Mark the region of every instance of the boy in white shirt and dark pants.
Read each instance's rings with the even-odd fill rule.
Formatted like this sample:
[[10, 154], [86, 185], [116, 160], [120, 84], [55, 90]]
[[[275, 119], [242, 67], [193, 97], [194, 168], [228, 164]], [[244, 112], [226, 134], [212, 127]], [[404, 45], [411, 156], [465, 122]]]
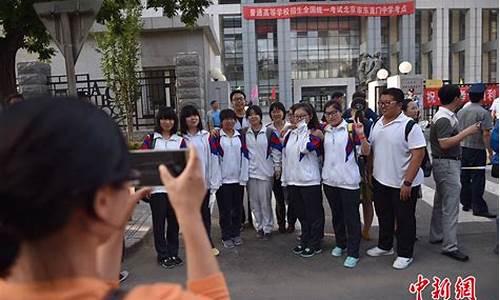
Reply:
[[[402, 111], [402, 103], [404, 99], [404, 94], [400, 89], [390, 88], [382, 92], [379, 105], [383, 115], [374, 125], [369, 138], [369, 143], [362, 142], [362, 153], [368, 155], [371, 147], [373, 158], [373, 171], [374, 203], [379, 222], [379, 239], [378, 246], [366, 251], [369, 256], [393, 255], [393, 245], [395, 222], [397, 223], [396, 237], [397, 241], [397, 257], [393, 264], [394, 269], [405, 269], [413, 262], [413, 252], [416, 235], [416, 225], [415, 210], [420, 186], [423, 182], [423, 172], [420, 167], [425, 154], [426, 140], [419, 126], [413, 126], [409, 131], [407, 125], [411, 120]], [[356, 133], [360, 125], [356, 124]]]

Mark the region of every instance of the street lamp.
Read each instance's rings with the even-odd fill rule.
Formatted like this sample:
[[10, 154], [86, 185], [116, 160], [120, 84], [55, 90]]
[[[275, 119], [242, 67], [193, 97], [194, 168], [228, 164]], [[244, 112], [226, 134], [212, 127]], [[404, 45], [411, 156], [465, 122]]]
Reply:
[[376, 75], [379, 80], [384, 80], [388, 78], [389, 74], [389, 73], [386, 69], [382, 68], [383, 69], [378, 70]]
[[412, 67], [411, 63], [407, 61], [404, 61], [400, 63], [398, 68], [400, 72], [401, 73], [405, 75], [406, 74], [410, 73], [412, 69]]

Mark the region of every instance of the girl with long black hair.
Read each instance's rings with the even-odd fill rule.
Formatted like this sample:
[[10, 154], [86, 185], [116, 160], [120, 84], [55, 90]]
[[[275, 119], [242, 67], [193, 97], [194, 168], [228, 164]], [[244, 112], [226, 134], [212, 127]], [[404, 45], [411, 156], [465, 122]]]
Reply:
[[[157, 260], [159, 265], [165, 268], [169, 269], [182, 264], [182, 259], [178, 257], [179, 243], [179, 225], [174, 211], [170, 203], [167, 191], [164, 186], [157, 186], [153, 188], [149, 202], [151, 208], [152, 214], [154, 241], [155, 248], [157, 252]], [[183, 138], [177, 134], [178, 118], [173, 108], [169, 107], [160, 107], [156, 116], [154, 132], [146, 136], [141, 149], [160, 150], [176, 150], [187, 147]], [[167, 220], [167, 230], [165, 238], [165, 220]]]

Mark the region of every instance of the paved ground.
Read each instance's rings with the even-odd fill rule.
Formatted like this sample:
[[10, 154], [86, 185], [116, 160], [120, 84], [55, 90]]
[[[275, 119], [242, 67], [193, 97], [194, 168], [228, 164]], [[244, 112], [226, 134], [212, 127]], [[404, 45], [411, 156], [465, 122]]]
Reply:
[[[257, 241], [252, 230], [243, 231], [243, 236], [245, 243], [242, 247], [230, 250], [222, 249], [218, 242], [221, 253], [218, 260], [229, 284], [233, 299], [402, 299], [416, 299], [408, 291], [409, 284], [416, 281], [418, 273], [432, 280], [432, 276], [447, 277], [451, 280], [453, 297], [454, 287], [457, 276], [475, 275], [477, 279], [476, 292], [477, 299], [498, 299], [498, 255], [493, 254], [492, 250], [497, 241], [497, 229], [494, 221], [472, 216], [471, 213], [460, 212], [459, 239], [461, 249], [472, 258], [468, 263], [457, 262], [441, 255], [439, 246], [431, 245], [427, 242], [432, 206], [434, 182], [427, 178], [424, 190], [424, 199], [417, 204], [417, 234], [419, 239], [415, 247], [415, 260], [412, 266], [406, 270], [398, 271], [392, 269], [392, 257], [375, 258], [367, 257], [363, 251], [376, 244], [376, 240], [361, 242], [362, 257], [356, 269], [348, 270], [342, 266], [343, 258], [333, 258], [329, 253], [334, 243], [334, 238], [331, 227], [328, 205], [324, 203], [327, 214], [326, 236], [323, 244], [324, 253], [309, 259], [299, 258], [289, 251], [296, 245], [296, 234], [281, 235], [277, 234], [269, 241]], [[184, 283], [186, 278], [185, 267], [168, 270], [163, 269], [156, 264], [156, 256], [151, 236], [129, 253], [125, 261], [125, 266], [131, 274], [124, 287], [129, 288], [137, 284], [164, 281]], [[498, 213], [498, 181], [489, 177], [485, 197], [492, 212]], [[214, 240], [218, 241], [220, 235], [216, 208], [213, 217], [214, 224], [213, 231]], [[429, 284], [424, 293], [424, 299], [431, 299], [430, 293], [432, 289]], [[378, 228], [376, 221], [372, 231], [372, 236], [376, 237]], [[184, 248], [179, 254], [184, 258]]]

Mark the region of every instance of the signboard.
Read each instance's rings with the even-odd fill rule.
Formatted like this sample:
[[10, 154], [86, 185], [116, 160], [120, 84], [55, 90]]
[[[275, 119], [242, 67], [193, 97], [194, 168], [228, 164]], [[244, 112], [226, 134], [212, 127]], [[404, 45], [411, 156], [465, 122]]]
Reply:
[[249, 5], [243, 6], [243, 15], [246, 20], [264, 19], [284, 19], [298, 17], [317, 17], [340, 16], [359, 16], [370, 17], [393, 16], [409, 15], [415, 13], [415, 1], [407, 1], [405, 2], [383, 3], [364, 3], [356, 2], [352, 3], [326, 4], [300, 3], [284, 5], [273, 5], [259, 6]]
[[[441, 105], [440, 100], [438, 94], [439, 88], [425, 88], [424, 93], [424, 108], [429, 108]], [[499, 97], [499, 84], [487, 84], [486, 89], [484, 95], [483, 106], [490, 107], [493, 101], [493, 100]], [[461, 97], [463, 103], [469, 102], [469, 92], [470, 84], [465, 84], [463, 85], [459, 85], [460, 89]]]

